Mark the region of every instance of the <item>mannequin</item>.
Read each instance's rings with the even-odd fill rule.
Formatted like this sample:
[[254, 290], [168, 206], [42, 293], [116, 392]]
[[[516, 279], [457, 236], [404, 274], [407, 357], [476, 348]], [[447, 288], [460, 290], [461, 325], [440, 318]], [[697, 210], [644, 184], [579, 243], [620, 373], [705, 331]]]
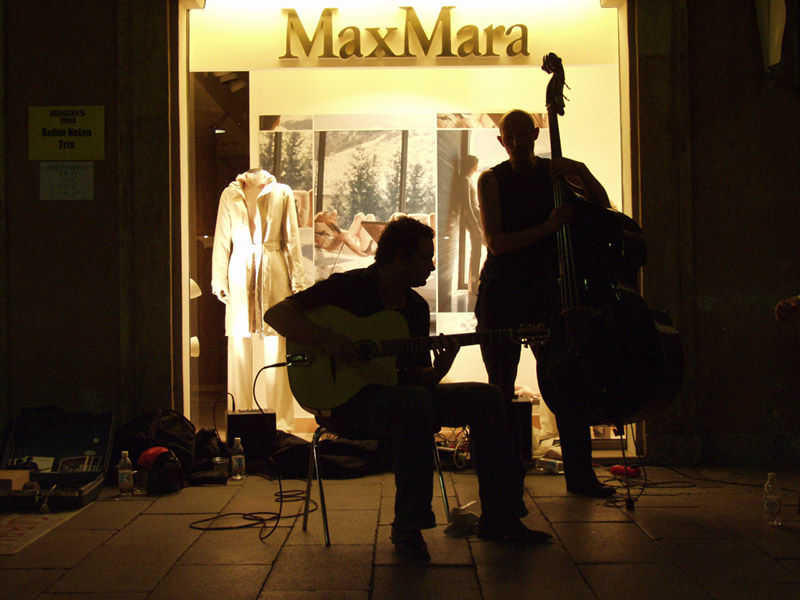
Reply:
[[[228, 339], [228, 392], [233, 395], [236, 409], [254, 409], [253, 382], [260, 368], [283, 360], [285, 356], [285, 340], [263, 321], [263, 314], [270, 307], [293, 293], [305, 288], [297, 215], [292, 190], [265, 170], [252, 169], [236, 177], [222, 193], [218, 210], [212, 258], [212, 291], [226, 306], [225, 328]], [[294, 428], [294, 402], [285, 368], [267, 369], [258, 378], [257, 400], [261, 407], [275, 410], [278, 429], [291, 432]]]

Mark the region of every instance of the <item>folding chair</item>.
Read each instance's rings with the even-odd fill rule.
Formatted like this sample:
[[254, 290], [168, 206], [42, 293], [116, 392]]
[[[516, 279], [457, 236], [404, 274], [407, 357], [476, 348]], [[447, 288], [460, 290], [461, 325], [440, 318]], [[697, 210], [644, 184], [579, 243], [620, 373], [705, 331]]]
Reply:
[[[322, 517], [325, 545], [330, 547], [330, 538], [322, 477], [320, 470], [318, 448], [318, 444], [322, 436], [327, 433], [348, 437], [344, 431], [324, 425], [319, 425], [313, 434], [309, 456], [309, 460], [302, 529], [306, 531], [308, 517], [312, 483], [315, 473], [318, 480], [320, 500], [320, 509]], [[446, 518], [448, 523], [451, 519], [446, 489], [436, 444], [432, 440], [432, 447], [434, 455], [434, 463], [436, 468], [441, 489]], [[363, 435], [354, 437], [363, 439]]]

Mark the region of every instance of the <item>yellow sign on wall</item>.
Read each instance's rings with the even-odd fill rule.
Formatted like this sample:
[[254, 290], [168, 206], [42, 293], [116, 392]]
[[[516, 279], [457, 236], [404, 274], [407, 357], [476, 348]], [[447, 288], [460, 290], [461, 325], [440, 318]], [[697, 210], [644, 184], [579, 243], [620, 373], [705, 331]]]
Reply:
[[61, 106], [57, 107], [31, 106], [29, 110], [29, 160], [70, 160], [103, 160], [105, 156], [104, 106]]

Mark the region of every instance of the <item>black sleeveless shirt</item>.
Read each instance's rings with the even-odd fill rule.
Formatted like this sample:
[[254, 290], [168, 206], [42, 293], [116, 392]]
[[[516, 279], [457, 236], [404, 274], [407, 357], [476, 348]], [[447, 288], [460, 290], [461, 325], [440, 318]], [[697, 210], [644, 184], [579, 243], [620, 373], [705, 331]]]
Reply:
[[[539, 158], [533, 168], [522, 172], [513, 170], [510, 161], [505, 161], [492, 168], [498, 185], [501, 216], [501, 232], [506, 233], [518, 232], [546, 222], [554, 206], [553, 183], [549, 175], [549, 160]], [[481, 275], [481, 281], [489, 282], [497, 278], [539, 288], [551, 288], [556, 274], [554, 270], [557, 260], [556, 240], [554, 234], [514, 252], [494, 256], [489, 250]]]

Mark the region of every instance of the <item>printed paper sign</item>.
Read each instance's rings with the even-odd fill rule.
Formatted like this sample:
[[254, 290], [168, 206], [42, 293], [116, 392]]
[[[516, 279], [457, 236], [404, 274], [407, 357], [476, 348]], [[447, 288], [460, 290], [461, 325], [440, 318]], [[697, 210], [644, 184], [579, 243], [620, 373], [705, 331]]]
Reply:
[[75, 106], [53, 107], [31, 106], [29, 110], [29, 160], [101, 160], [105, 159], [104, 148], [104, 106]]

